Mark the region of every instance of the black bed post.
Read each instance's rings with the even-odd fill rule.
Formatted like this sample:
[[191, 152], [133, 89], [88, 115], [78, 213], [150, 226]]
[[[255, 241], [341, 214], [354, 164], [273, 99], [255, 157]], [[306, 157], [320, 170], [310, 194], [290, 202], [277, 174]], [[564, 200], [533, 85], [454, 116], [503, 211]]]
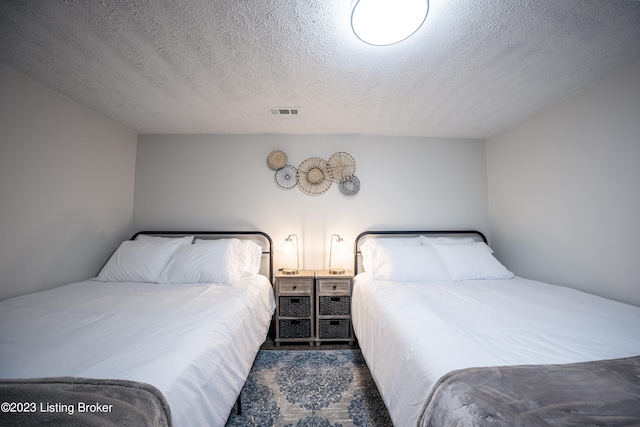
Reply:
[[236, 404], [236, 409], [237, 415], [242, 415], [242, 408], [241, 397], [241, 393], [240, 393], [237, 399]]

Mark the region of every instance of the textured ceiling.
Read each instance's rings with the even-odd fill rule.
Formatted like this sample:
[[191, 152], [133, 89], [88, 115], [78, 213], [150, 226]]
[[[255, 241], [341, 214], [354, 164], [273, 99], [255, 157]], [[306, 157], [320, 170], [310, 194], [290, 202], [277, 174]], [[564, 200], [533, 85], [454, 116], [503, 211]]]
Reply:
[[[1, 0], [0, 5], [0, 62], [139, 133], [229, 133], [358, 134], [485, 138], [569, 96], [594, 81], [640, 59], [640, 1], [599, 0], [431, 0], [429, 14], [423, 27], [411, 38], [394, 46], [376, 47], [361, 43], [350, 30], [350, 0], [99, 0]], [[271, 115], [271, 107], [299, 107], [300, 115], [287, 117]]]

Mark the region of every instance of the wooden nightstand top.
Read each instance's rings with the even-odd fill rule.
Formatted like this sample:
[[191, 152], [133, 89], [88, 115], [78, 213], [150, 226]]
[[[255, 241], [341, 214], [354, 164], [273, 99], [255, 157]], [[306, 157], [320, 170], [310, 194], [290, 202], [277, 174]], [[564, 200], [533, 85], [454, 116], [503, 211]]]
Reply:
[[315, 273], [315, 277], [317, 278], [328, 279], [350, 279], [354, 277], [352, 271], [348, 270], [344, 271], [346, 272], [342, 274], [331, 274], [329, 270], [316, 270]]
[[314, 271], [312, 270], [299, 270], [297, 274], [285, 274], [280, 271], [276, 271], [275, 278], [281, 279], [285, 278], [293, 278], [291, 279], [300, 278], [313, 278], [314, 276]]

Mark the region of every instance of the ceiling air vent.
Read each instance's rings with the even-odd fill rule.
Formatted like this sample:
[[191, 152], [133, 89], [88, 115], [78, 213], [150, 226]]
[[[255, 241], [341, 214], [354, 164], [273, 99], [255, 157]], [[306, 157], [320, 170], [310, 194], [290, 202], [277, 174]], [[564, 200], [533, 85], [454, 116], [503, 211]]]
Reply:
[[300, 108], [286, 107], [280, 107], [276, 108], [270, 108], [271, 114], [273, 115], [288, 116], [295, 115], [299, 115], [300, 113]]

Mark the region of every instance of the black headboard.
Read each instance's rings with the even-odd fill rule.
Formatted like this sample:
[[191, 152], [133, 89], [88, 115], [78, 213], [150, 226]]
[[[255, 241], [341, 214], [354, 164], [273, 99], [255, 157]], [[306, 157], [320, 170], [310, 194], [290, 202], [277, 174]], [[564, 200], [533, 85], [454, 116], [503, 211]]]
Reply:
[[476, 240], [488, 243], [486, 236], [482, 232], [474, 230], [413, 230], [409, 231], [395, 230], [393, 231], [366, 231], [361, 233], [356, 237], [354, 245], [354, 274], [358, 274], [362, 269], [360, 268], [362, 259], [360, 247], [368, 238], [391, 237], [410, 237], [422, 235], [427, 235], [437, 237], [472, 237]]
[[273, 281], [273, 247], [272, 240], [268, 234], [260, 231], [141, 231], [134, 234], [131, 239], [133, 240], [140, 234], [163, 237], [172, 237], [194, 235], [196, 239], [211, 239], [234, 238], [253, 241], [261, 247], [263, 256], [267, 258], [267, 263], [262, 263], [261, 272], [271, 281]]

